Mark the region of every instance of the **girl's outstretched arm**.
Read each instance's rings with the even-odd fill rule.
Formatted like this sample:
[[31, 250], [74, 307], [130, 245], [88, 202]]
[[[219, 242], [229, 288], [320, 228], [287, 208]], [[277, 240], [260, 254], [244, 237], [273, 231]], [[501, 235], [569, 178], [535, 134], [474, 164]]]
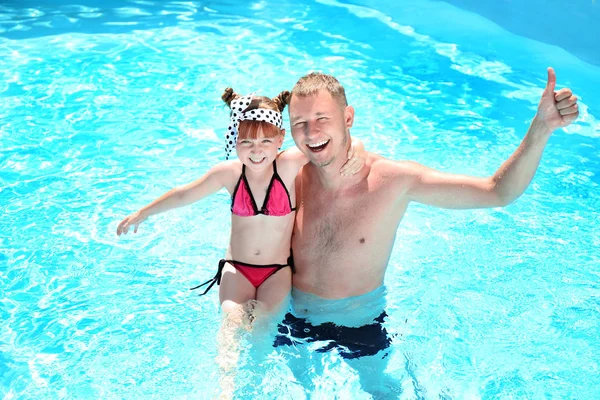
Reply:
[[176, 208], [186, 206], [202, 199], [226, 186], [227, 182], [235, 178], [235, 172], [233, 166], [236, 161], [228, 161], [217, 165], [212, 168], [203, 176], [197, 180], [186, 185], [174, 188], [149, 204], [124, 219], [118, 226], [117, 233], [119, 235], [128, 233], [130, 227], [134, 225], [134, 233], [136, 233], [139, 225], [150, 216], [157, 214]]

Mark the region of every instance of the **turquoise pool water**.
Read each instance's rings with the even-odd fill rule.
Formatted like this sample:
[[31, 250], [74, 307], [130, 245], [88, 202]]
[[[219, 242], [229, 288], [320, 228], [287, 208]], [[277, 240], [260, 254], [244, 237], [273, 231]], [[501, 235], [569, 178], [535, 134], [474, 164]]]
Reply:
[[[0, 4], [0, 392], [1, 398], [213, 398], [217, 395], [216, 336], [220, 320], [217, 292], [201, 300], [186, 288], [212, 276], [228, 241], [228, 197], [224, 192], [189, 207], [147, 221], [136, 236], [116, 237], [117, 221], [174, 186], [194, 180], [223, 158], [222, 138], [229, 117], [219, 98], [225, 86], [243, 92], [257, 91], [274, 96], [311, 70], [320, 70], [338, 76], [357, 111], [353, 132], [369, 149], [394, 159], [411, 159], [445, 171], [481, 175], [491, 174], [519, 144], [535, 111], [549, 64], [556, 69], [559, 87], [569, 85], [580, 98], [581, 114], [578, 123], [553, 135], [532, 185], [517, 202], [502, 210], [448, 211], [413, 204], [399, 229], [386, 280], [389, 330], [396, 334], [387, 372], [401, 383], [401, 398], [487, 399], [548, 398], [591, 399], [600, 397], [600, 248], [599, 67], [585, 62], [558, 47], [516, 35], [482, 17], [443, 2], [425, 1], [205, 1], [58, 1], [53, 2], [9, 1]], [[290, 351], [278, 347], [259, 359], [241, 359], [239, 398], [371, 398], [361, 388], [355, 371], [332, 352], [320, 357], [306, 351], [318, 368], [306, 371], [314, 386], [308, 391], [290, 374]]]

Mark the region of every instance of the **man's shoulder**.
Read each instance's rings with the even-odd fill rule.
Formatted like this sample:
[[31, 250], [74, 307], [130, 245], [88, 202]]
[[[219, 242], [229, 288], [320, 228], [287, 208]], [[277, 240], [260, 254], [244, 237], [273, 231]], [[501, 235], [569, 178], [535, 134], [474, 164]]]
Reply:
[[420, 165], [414, 162], [405, 160], [392, 160], [377, 154], [370, 154], [367, 159], [369, 166], [369, 174], [368, 179], [370, 183], [370, 188], [374, 191], [391, 194], [394, 199], [399, 200], [403, 199], [403, 194], [413, 185], [415, 177], [418, 176], [417, 170], [415, 167]]
[[419, 164], [415, 162], [407, 160], [392, 160], [374, 153], [368, 153], [367, 162], [370, 166], [372, 174], [379, 177], [386, 178], [398, 178], [404, 176], [412, 176], [417, 169]]

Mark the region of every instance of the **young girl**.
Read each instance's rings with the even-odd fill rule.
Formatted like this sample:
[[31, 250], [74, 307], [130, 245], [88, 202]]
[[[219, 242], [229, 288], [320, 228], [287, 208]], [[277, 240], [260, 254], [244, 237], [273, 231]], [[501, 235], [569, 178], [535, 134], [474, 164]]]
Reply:
[[[282, 112], [289, 100], [290, 93], [286, 90], [273, 99], [261, 96], [239, 96], [228, 87], [222, 96], [223, 101], [231, 107], [231, 121], [225, 147], [227, 159], [232, 148], [236, 149], [238, 160], [225, 161], [211, 168], [204, 176], [192, 183], [173, 189], [143, 208], [127, 217], [118, 225], [117, 234], [126, 234], [132, 225], [136, 233], [140, 223], [150, 216], [175, 208], [191, 204], [223, 188], [227, 189], [232, 198], [231, 209], [232, 213], [230, 242], [225, 259], [220, 260], [216, 277], [193, 289], [208, 285], [203, 295], [216, 283], [220, 285], [219, 295], [222, 308], [226, 314], [255, 299], [263, 309], [273, 310], [281, 304], [291, 290], [293, 263], [291, 255], [291, 235], [294, 224], [296, 204], [294, 180], [300, 168], [309, 161], [297, 148], [278, 153], [283, 141], [285, 132], [282, 128]], [[345, 175], [356, 173], [364, 166], [364, 159], [359, 156], [351, 156], [356, 148], [364, 150], [360, 141], [355, 141], [348, 155], [349, 160], [339, 172]]]

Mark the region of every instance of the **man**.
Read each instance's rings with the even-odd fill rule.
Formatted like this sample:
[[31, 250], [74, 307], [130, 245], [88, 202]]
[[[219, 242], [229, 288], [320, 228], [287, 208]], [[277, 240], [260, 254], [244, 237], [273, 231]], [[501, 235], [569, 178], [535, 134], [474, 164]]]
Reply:
[[[411, 201], [439, 207], [461, 209], [506, 206], [518, 198], [525, 190], [533, 178], [546, 144], [552, 132], [573, 122], [578, 116], [577, 99], [568, 88], [554, 93], [556, 78], [553, 68], [549, 68], [547, 85], [540, 100], [537, 113], [522, 143], [493, 176], [484, 178], [442, 173], [410, 161], [393, 161], [369, 152], [363, 170], [349, 178], [338, 174], [350, 144], [350, 132], [354, 119], [354, 109], [347, 105], [344, 89], [334, 77], [318, 73], [312, 73], [300, 79], [292, 91], [289, 109], [292, 136], [298, 148], [309, 157], [310, 163], [303, 167], [296, 180], [298, 206], [292, 243], [296, 272], [293, 277], [293, 309], [280, 327], [276, 345], [321, 341], [328, 344], [317, 350], [322, 352], [336, 349], [342, 357], [351, 360], [376, 356], [381, 359], [390, 343], [386, 330], [380, 324], [386, 316], [381, 300], [384, 276], [399, 224]], [[375, 395], [378, 389], [364, 387], [368, 384], [361, 375], [362, 388]], [[331, 318], [323, 314], [322, 310], [331, 310]], [[359, 309], [363, 315], [356, 316]]]

